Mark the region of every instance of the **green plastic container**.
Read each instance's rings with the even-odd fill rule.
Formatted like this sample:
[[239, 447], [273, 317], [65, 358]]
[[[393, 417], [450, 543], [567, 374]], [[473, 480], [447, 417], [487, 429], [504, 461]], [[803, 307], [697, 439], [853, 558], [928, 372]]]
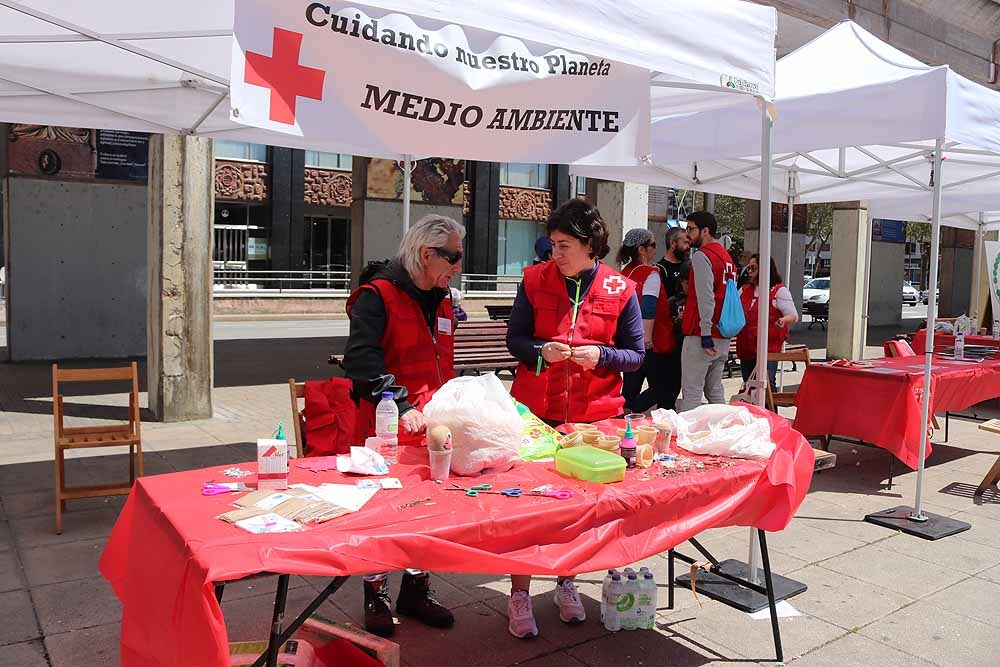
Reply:
[[561, 474], [582, 480], [603, 483], [610, 483], [622, 481], [625, 477], [626, 461], [617, 454], [589, 446], [580, 446], [559, 450], [556, 454], [556, 470]]

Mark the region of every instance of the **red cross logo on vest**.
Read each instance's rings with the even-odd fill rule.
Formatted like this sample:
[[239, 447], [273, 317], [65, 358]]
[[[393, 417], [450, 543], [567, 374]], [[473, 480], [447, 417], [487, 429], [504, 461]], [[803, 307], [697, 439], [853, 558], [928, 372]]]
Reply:
[[286, 30], [274, 28], [272, 56], [247, 51], [246, 56], [245, 83], [270, 89], [270, 107], [269, 118], [273, 121], [290, 125], [295, 123], [297, 97], [304, 97], [322, 101], [325, 70], [303, 66], [298, 63], [303, 34]]
[[605, 278], [602, 285], [609, 295], [615, 296], [622, 293], [626, 288], [625, 280], [621, 276], [613, 275]]

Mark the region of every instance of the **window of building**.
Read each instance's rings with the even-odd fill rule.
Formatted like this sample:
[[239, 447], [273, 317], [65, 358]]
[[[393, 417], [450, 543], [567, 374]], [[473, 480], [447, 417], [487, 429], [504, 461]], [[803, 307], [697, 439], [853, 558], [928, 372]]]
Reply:
[[305, 153], [305, 166], [313, 168], [332, 169], [348, 170], [352, 168], [352, 155], [345, 154], [306, 150]]
[[304, 256], [307, 270], [320, 273], [310, 273], [306, 286], [313, 288], [340, 289], [348, 289], [350, 281], [350, 220], [320, 215], [306, 215], [305, 220]]
[[500, 184], [517, 187], [536, 188], [549, 188], [549, 172], [547, 164], [507, 163], [501, 163], [500, 168]]
[[573, 179], [573, 190], [574, 188], [573, 197], [586, 197], [586, 177], [578, 176]]
[[215, 157], [223, 159], [232, 159], [262, 162], [267, 162], [267, 146], [262, 144], [222, 140], [217, 140], [214, 142], [215, 152]]
[[525, 267], [531, 266], [534, 258], [534, 244], [539, 237], [545, 234], [545, 223], [521, 220], [499, 220], [499, 229], [497, 271], [497, 275], [520, 275]]

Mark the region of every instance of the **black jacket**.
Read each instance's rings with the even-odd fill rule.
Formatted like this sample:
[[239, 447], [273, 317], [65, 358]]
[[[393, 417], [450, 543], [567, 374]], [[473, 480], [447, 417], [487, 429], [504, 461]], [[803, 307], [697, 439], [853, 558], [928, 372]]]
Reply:
[[[382, 341], [386, 327], [386, 312], [384, 302], [377, 292], [365, 289], [360, 291], [352, 307], [350, 318], [350, 331], [344, 355], [344, 368], [346, 376], [353, 381], [355, 394], [374, 403], [379, 402], [381, 391], [393, 391], [401, 415], [413, 407], [407, 400], [408, 393], [405, 387], [394, 386], [386, 377], [390, 374], [385, 365], [385, 358]], [[420, 304], [428, 327], [433, 333], [436, 322], [436, 312], [445, 298], [450, 298], [450, 291], [436, 287], [426, 291], [419, 289], [399, 262], [395, 260], [387, 262], [370, 264], [362, 273], [361, 284], [366, 284], [376, 279], [385, 279], [401, 289]]]

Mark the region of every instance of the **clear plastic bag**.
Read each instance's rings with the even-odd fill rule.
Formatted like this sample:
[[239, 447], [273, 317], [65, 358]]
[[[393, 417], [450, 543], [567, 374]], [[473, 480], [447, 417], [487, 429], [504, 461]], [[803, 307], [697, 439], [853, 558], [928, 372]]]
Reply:
[[452, 379], [439, 389], [423, 410], [429, 429], [442, 424], [452, 433], [453, 448], [451, 471], [459, 475], [473, 475], [487, 470], [500, 471], [509, 469], [518, 459], [523, 436], [524, 424], [511, 396], [494, 373], [480, 376], [469, 376]]
[[766, 419], [756, 418], [745, 406], [709, 404], [679, 414], [674, 411], [653, 411], [654, 420], [669, 421], [673, 426], [678, 446], [695, 454], [744, 458], [770, 458], [775, 448], [770, 432], [770, 425]]

